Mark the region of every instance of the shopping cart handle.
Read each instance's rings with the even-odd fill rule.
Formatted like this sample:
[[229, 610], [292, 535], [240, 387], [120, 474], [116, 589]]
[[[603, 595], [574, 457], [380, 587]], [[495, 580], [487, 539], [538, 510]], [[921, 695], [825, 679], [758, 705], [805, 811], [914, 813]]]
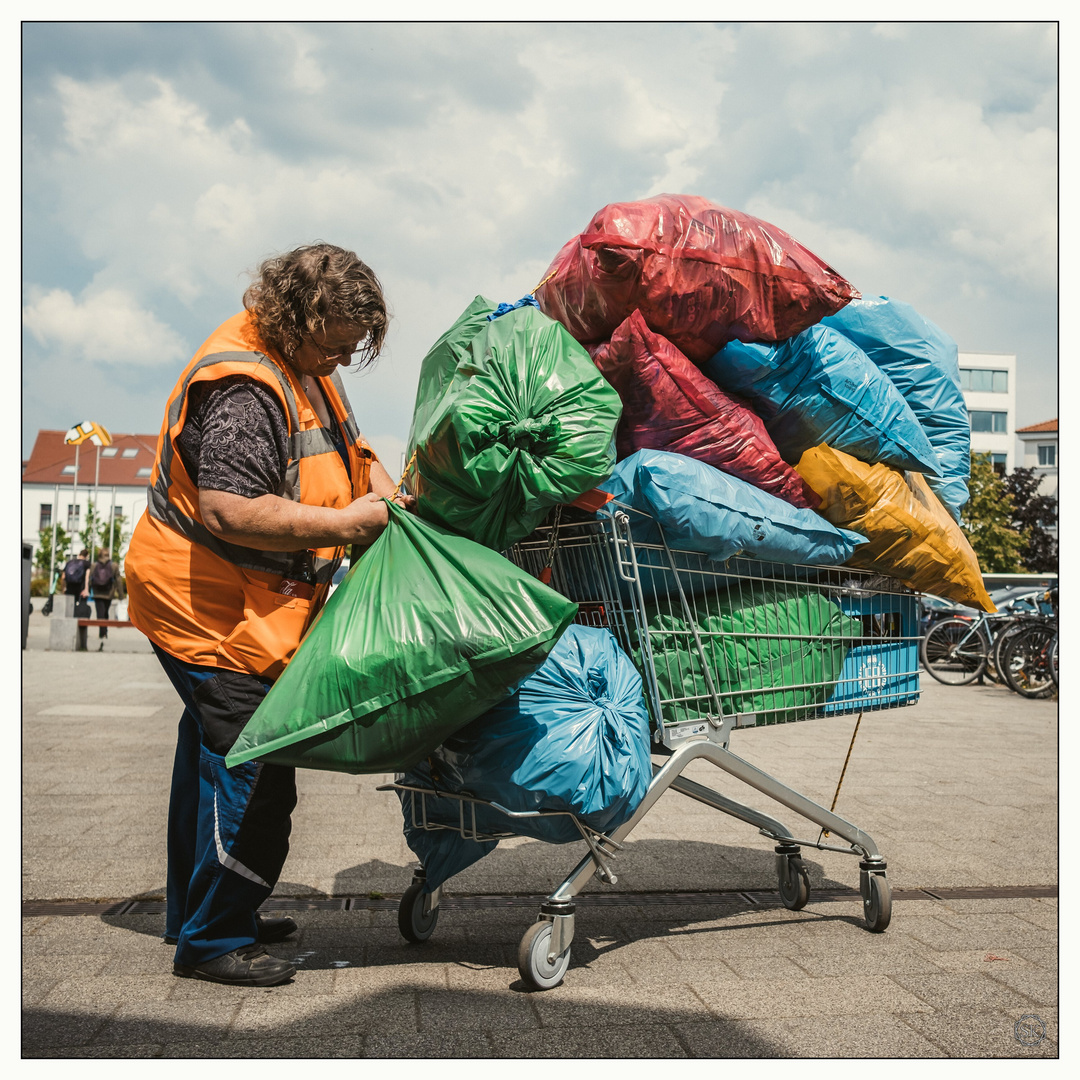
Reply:
[[637, 568], [629, 517], [623, 510], [617, 510], [612, 515], [613, 536], [615, 541], [616, 567], [620, 577], [625, 581], [633, 584], [637, 582]]

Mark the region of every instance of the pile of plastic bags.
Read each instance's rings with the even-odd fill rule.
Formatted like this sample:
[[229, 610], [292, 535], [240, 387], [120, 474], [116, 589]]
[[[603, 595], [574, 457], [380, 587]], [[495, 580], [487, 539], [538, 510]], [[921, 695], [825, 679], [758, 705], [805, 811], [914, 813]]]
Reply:
[[[406, 783], [435, 791], [418, 821], [412, 796], [401, 792], [405, 834], [434, 888], [495, 847], [458, 834], [463, 799], [474, 799], [478, 833], [526, 835], [559, 844], [616, 828], [634, 814], [651, 780], [649, 723], [639, 671], [609, 631], [572, 625], [578, 607], [499, 554], [534, 530], [557, 505], [597, 506], [597, 490], [643, 512], [632, 524], [638, 541], [655, 543], [657, 528], [684, 559], [748, 557], [765, 565], [851, 565], [891, 576], [910, 586], [991, 610], [974, 554], [957, 523], [968, 496], [969, 427], [959, 383], [956, 344], [909, 305], [885, 297], [863, 298], [844, 278], [779, 227], [696, 196], [661, 195], [605, 207], [561, 249], [534, 295], [506, 305], [477, 296], [426, 354], [421, 367], [403, 486], [418, 498], [415, 516], [391, 504], [389, 526], [353, 566], [226, 758], [229, 766], [252, 759], [347, 772], [404, 772]], [[762, 724], [809, 714], [823, 705], [862, 629], [860, 621], [811, 588], [748, 580], [696, 602], [724, 712], [753, 712]], [[691, 634], [665, 606], [645, 614], [660, 696], [694, 700], [706, 692], [683, 653]]]
[[[676, 545], [722, 560], [736, 554], [776, 562], [845, 563], [891, 576], [910, 586], [992, 611], [974, 553], [957, 524], [968, 497], [970, 429], [960, 385], [956, 343], [908, 304], [887, 297], [863, 298], [843, 277], [775, 225], [691, 195], [660, 195], [640, 202], [609, 204], [561, 249], [535, 293], [539, 305], [581, 342], [624, 402], [616, 440], [618, 466], [602, 488], [659, 520]], [[821, 537], [824, 520], [839, 530]]]

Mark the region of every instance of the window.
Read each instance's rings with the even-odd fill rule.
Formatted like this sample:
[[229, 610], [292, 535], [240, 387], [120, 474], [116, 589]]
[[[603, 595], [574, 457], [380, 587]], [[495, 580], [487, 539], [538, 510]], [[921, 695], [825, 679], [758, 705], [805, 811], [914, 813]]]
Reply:
[[152, 471], [151, 467], [142, 467], [137, 470], [136, 475], [137, 478], [145, 478], [150, 476]]
[[994, 453], [990, 455], [992, 467], [999, 477], [1004, 477], [1006, 473], [1007, 463], [1007, 454]]
[[101, 449], [101, 456], [108, 458], [116, 456], [118, 450], [115, 446], [112, 446]]
[[80, 522], [80, 506], [77, 505], [67, 504], [67, 532], [73, 532], [78, 531]]
[[1056, 444], [1041, 444], [1037, 446], [1038, 454], [1038, 465], [1042, 467], [1056, 467]]
[[138, 448], [125, 448], [122, 453], [122, 457], [127, 459], [134, 458], [138, 453]]
[[962, 391], [1008, 393], [1008, 370], [981, 369], [960, 369]]
[[40, 504], [40, 508], [39, 529], [49, 529], [52, 525], [52, 504]]
[[973, 432], [994, 433], [1007, 433], [1007, 413], [984, 410], [970, 410], [971, 429]]
[[76, 467], [73, 465], [68, 465], [63, 467], [62, 474], [71, 475], [75, 475]]

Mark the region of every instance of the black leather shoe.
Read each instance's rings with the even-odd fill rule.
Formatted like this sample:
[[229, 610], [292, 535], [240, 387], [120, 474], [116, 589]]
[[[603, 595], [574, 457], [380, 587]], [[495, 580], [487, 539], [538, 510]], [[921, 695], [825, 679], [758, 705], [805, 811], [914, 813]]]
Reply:
[[260, 913], [256, 913], [257, 931], [257, 942], [264, 944], [270, 944], [279, 942], [297, 931], [299, 925], [291, 918], [286, 916], [276, 917], [265, 917]]
[[[280, 917], [265, 917], [260, 913], [256, 913], [257, 933], [257, 941], [261, 944], [271, 944], [279, 942], [297, 931], [299, 925], [291, 918], [286, 916]], [[166, 945], [176, 946], [178, 938], [166, 936], [162, 939]]]
[[290, 962], [269, 955], [264, 947], [256, 944], [239, 949], [198, 965], [188, 966], [174, 963], [173, 973], [177, 976], [233, 985], [264, 986], [275, 986], [291, 980], [295, 975], [296, 969]]

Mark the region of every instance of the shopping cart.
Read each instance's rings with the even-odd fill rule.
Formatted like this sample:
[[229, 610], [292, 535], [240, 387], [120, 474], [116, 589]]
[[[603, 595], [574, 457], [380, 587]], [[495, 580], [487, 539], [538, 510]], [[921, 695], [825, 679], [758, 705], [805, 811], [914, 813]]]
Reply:
[[[918, 610], [915, 595], [889, 578], [849, 568], [779, 565], [735, 557], [721, 564], [695, 553], [669, 547], [659, 522], [628, 506], [612, 501], [596, 516], [559, 508], [551, 522], [506, 553], [510, 559], [579, 604], [578, 623], [609, 628], [641, 671], [652, 726], [653, 781], [633, 816], [609, 835], [595, 833], [574, 818], [589, 851], [541, 905], [539, 917], [521, 940], [517, 964], [524, 982], [541, 990], [559, 984], [568, 968], [574, 931], [574, 898], [594, 875], [608, 885], [618, 881], [610, 863], [627, 837], [668, 788], [752, 825], [773, 842], [780, 897], [786, 907], [798, 911], [808, 903], [811, 884], [800, 854], [802, 846], [860, 856], [860, 889], [866, 926], [883, 932], [892, 914], [886, 863], [870, 835], [729, 751], [731, 733], [740, 728], [905, 706], [918, 701]], [[553, 812], [514, 813], [498, 804], [405, 782], [402, 775], [378, 790], [397, 790], [408, 803], [414, 824], [427, 829], [455, 828], [464, 838], [481, 841], [517, 834], [477, 831], [475, 809], [481, 802], [513, 819]], [[702, 758], [819, 827], [817, 839], [800, 839], [782, 822], [681, 775], [691, 763]], [[399, 928], [409, 941], [427, 940], [437, 922], [441, 887], [427, 892], [421, 868], [399, 904]], [[431, 820], [427, 799], [456, 799], [460, 809], [456, 826]]]

